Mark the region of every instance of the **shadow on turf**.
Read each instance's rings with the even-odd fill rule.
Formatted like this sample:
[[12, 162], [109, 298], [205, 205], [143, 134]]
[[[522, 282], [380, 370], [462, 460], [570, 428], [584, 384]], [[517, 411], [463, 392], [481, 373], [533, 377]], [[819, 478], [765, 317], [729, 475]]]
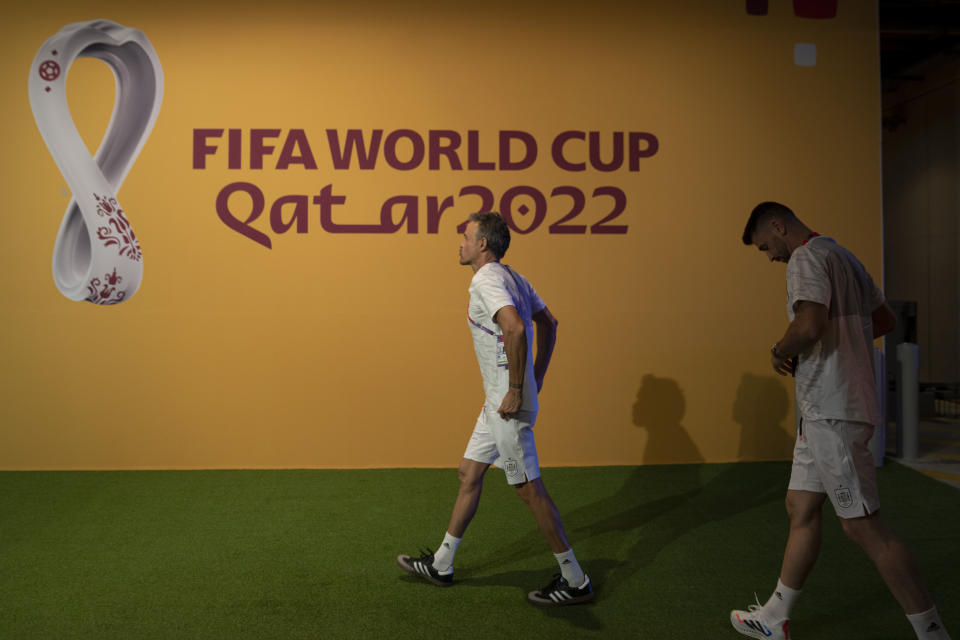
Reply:
[[[563, 620], [580, 629], [596, 631], [603, 630], [606, 626], [593, 610], [592, 603], [603, 598], [603, 587], [610, 572], [625, 563], [608, 559], [591, 559], [588, 575], [595, 586], [595, 598], [593, 602], [569, 606], [543, 607], [527, 602], [528, 593], [546, 586], [552, 578], [548, 571], [540, 570], [518, 570], [473, 577], [479, 570], [475, 569], [458, 570], [458, 577], [450, 589], [461, 589], [479, 587], [485, 588], [508, 587], [516, 591], [516, 601], [527, 605], [533, 610], [541, 610], [544, 615]], [[420, 583], [428, 587], [423, 579], [409, 574], [403, 574], [398, 578], [405, 583]]]
[[[563, 515], [573, 547], [586, 547], [593, 538], [600, 547], [610, 539], [619, 547], [627, 541], [626, 561], [592, 557], [580, 558], [596, 589], [596, 600], [602, 600], [655, 561], [659, 553], [689, 532], [708, 524], [784, 498], [786, 481], [782, 464], [732, 464], [703, 466], [704, 458], [682, 424], [686, 404], [681, 386], [672, 379], [645, 374], [632, 408], [633, 424], [649, 432], [643, 463], [662, 463], [655, 468], [643, 465], [634, 469], [615, 493]], [[782, 425], [789, 405], [786, 393], [778, 380], [744, 374], [734, 403], [733, 418], [741, 425], [739, 458], [788, 457], [791, 446]], [[460, 587], [516, 586], [519, 598], [547, 583], [550, 576], [542, 570], [518, 570], [489, 573], [524, 560], [544, 544], [540, 532], [536, 528], [508, 546], [493, 552], [487, 559], [461, 574]], [[576, 628], [602, 630], [605, 625], [588, 606], [544, 608], [545, 615], [564, 619]], [[409, 582], [418, 580], [412, 576], [404, 576]], [[686, 464], [661, 465], [666, 462]]]
[[[598, 589], [610, 593], [654, 561], [662, 550], [692, 530], [784, 498], [787, 478], [783, 474], [783, 464], [736, 464], [721, 465], [679, 464], [651, 467], [637, 467], [614, 494], [563, 515], [573, 546], [583, 548], [585, 542], [614, 534], [628, 544], [625, 563], [583, 557], [584, 568], [592, 574], [597, 572], [593, 564], [607, 563], [594, 581]], [[675, 380], [645, 374], [632, 409], [634, 425], [649, 431], [644, 463], [665, 462], [702, 463], [704, 458], [681, 423], [686, 410], [683, 391]], [[741, 425], [739, 453], [741, 457], [769, 456], [783, 458], [789, 455], [789, 443], [782, 424], [788, 415], [788, 398], [780, 382], [774, 379], [743, 374], [734, 404], [734, 418]], [[493, 554], [492, 559], [475, 569], [485, 571], [521, 560], [538, 544], [543, 544], [538, 531], [532, 531], [516, 543]]]
[[[552, 578], [548, 571], [540, 570], [515, 570], [473, 578], [468, 575], [461, 584], [462, 587], [516, 587], [518, 598], [526, 599], [528, 593], [546, 586]], [[530, 604], [532, 608], [539, 609], [546, 615], [564, 620], [576, 627], [591, 630], [602, 630], [606, 626], [593, 611], [590, 602], [581, 605], [550, 607], [543, 607]], [[624, 562], [608, 559], [591, 559], [588, 573], [595, 589], [595, 600], [603, 598], [603, 590], [609, 574]]]

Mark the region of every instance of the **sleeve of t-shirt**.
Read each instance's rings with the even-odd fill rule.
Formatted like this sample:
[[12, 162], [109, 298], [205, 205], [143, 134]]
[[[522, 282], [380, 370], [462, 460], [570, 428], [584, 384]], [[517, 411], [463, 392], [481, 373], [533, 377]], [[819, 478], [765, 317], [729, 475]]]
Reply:
[[482, 304], [491, 318], [495, 317], [496, 313], [502, 308], [509, 305], [517, 306], [516, 302], [511, 295], [501, 274], [491, 270], [482, 275], [474, 284], [476, 292]]
[[807, 301], [821, 304], [829, 308], [831, 300], [831, 288], [825, 262], [810, 250], [797, 250], [790, 260], [787, 269], [787, 286], [788, 302], [791, 309], [800, 301]]
[[533, 315], [544, 309], [546, 305], [540, 297], [530, 282], [525, 277], [520, 276], [523, 280], [523, 282], [527, 289], [528, 295], [528, 299], [530, 303], [531, 315]]

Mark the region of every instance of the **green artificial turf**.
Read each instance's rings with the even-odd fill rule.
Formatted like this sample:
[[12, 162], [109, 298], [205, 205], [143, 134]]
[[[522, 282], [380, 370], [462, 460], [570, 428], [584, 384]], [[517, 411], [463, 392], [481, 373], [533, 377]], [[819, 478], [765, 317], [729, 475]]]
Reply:
[[[412, 553], [441, 541], [457, 486], [455, 470], [27, 472], [0, 472], [0, 638], [574, 638], [738, 638], [727, 622], [729, 610], [752, 604], [754, 590], [763, 600], [775, 585], [787, 529], [783, 499], [789, 467], [785, 462], [743, 464], [545, 469], [544, 479], [563, 515], [574, 550], [596, 586], [596, 601], [582, 606], [540, 610], [526, 603], [526, 592], [547, 583], [557, 568], [528, 511], [495, 469], [488, 474], [480, 509], [457, 554], [456, 586], [442, 590], [403, 573], [394, 563], [397, 553]], [[851, 638], [913, 638], [907, 622], [864, 554], [845, 538], [827, 506], [822, 556], [793, 615], [793, 633], [804, 640]], [[948, 628], [960, 635], [960, 588], [955, 577], [960, 563], [960, 492], [898, 465], [888, 463], [879, 474], [884, 517], [915, 552]]]

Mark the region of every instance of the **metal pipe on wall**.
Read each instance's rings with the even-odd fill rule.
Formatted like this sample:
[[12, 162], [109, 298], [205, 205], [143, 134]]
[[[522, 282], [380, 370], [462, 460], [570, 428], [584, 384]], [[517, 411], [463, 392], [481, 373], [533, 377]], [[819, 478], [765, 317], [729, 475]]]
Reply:
[[917, 344], [905, 342], [898, 345], [896, 350], [897, 360], [897, 387], [899, 396], [897, 421], [902, 445], [902, 458], [909, 460], [919, 458], [919, 438], [918, 434], [919, 420], [919, 386], [918, 382], [919, 348]]

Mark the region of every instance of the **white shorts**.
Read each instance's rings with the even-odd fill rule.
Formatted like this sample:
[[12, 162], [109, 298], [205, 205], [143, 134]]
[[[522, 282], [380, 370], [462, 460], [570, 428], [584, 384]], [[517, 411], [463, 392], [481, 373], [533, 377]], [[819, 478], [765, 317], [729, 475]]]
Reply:
[[799, 432], [795, 447], [789, 489], [825, 493], [829, 498], [838, 516], [842, 518], [856, 518], [874, 513], [880, 508], [873, 454], [869, 450], [868, 443], [873, 434], [874, 427], [867, 423], [836, 420], [801, 420]]
[[521, 484], [539, 477], [540, 473], [532, 428], [536, 418], [536, 413], [521, 412], [516, 419], [503, 420], [496, 411], [484, 408], [479, 416], [463, 456], [470, 460], [495, 465], [505, 471], [507, 482], [511, 485]]

